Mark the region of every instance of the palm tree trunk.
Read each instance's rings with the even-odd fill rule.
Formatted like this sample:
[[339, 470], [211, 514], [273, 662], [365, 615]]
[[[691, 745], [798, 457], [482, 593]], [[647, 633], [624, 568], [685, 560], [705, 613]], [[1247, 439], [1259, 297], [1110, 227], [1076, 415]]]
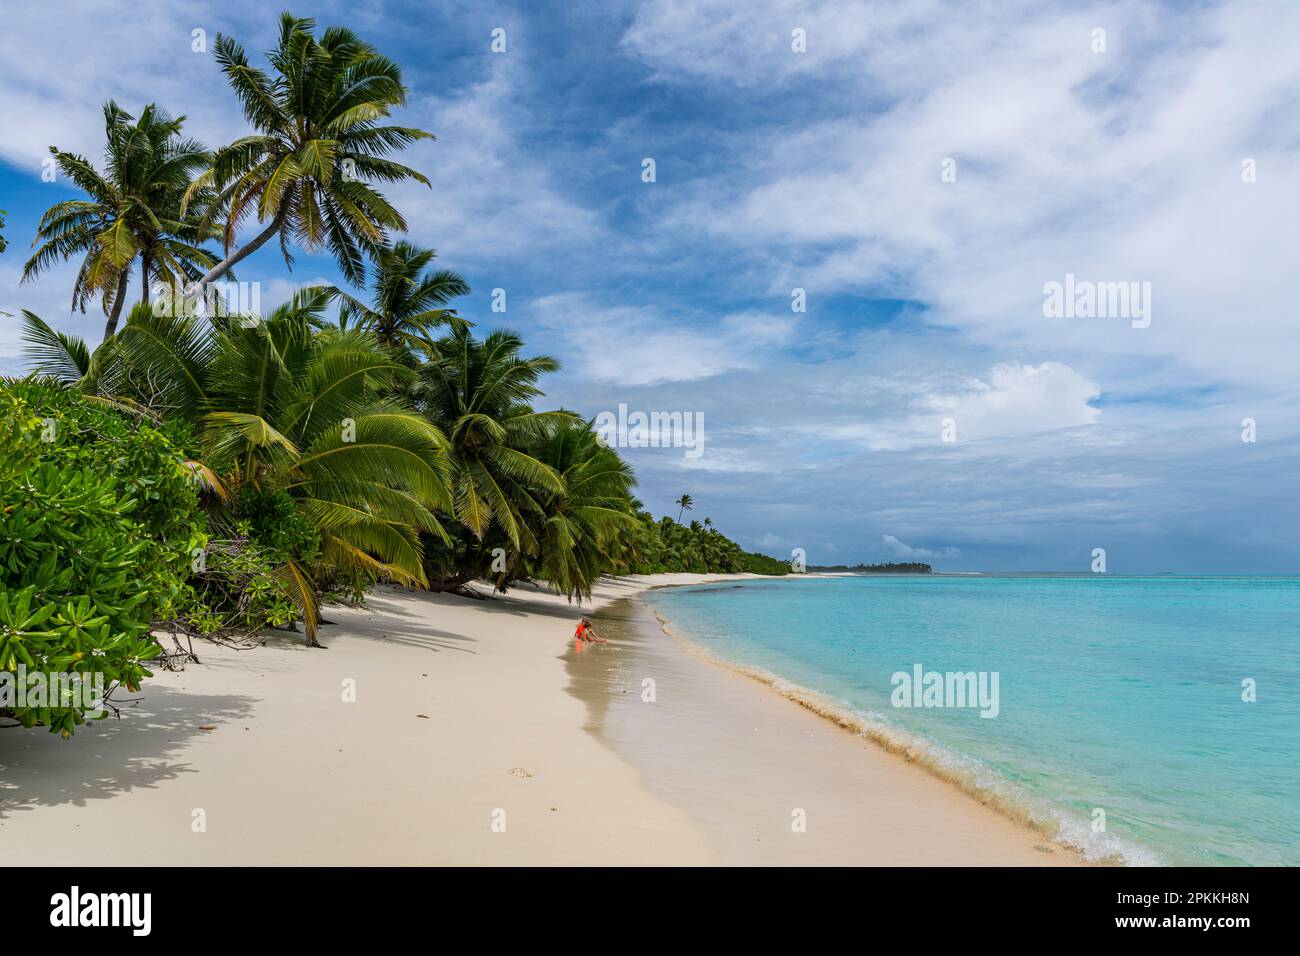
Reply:
[[129, 275], [128, 269], [124, 268], [120, 274], [111, 310], [106, 324], [104, 338], [106, 340], [113, 336], [116, 330], [125, 299], [128, 293]]
[[263, 245], [282, 228], [287, 210], [287, 202], [284, 202], [268, 227], [243, 246], [230, 254], [206, 273], [190, 291], [201, 295], [208, 285], [229, 271], [234, 266]]
[[142, 296], [141, 303], [148, 304], [150, 300], [149, 274], [150, 262], [148, 255], [142, 255], [141, 263]]

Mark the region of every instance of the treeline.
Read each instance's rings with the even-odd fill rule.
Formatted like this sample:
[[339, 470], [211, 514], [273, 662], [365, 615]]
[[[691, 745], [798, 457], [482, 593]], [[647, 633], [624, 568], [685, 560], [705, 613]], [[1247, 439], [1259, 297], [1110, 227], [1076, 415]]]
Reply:
[[637, 514], [638, 526], [632, 534], [633, 556], [625, 566], [627, 572], [647, 574], [671, 572], [714, 573], [753, 573], [769, 575], [784, 575], [791, 571], [788, 563], [760, 553], [747, 552], [712, 526], [711, 520], [706, 518], [703, 523], [693, 520], [686, 526], [667, 516], [657, 521], [645, 510]]
[[808, 566], [807, 570], [814, 572], [843, 572], [866, 573], [932, 573], [932, 568], [929, 564], [914, 562], [900, 562], [896, 563], [864, 564], [851, 565]]

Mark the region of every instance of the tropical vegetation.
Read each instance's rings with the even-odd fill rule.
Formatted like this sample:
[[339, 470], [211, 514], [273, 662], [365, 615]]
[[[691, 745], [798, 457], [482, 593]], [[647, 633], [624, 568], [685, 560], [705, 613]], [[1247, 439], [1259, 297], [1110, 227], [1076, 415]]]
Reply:
[[[106, 159], [102, 172], [82, 157], [55, 150], [56, 163], [89, 198], [60, 202], [42, 218], [26, 278], [68, 258], [81, 262], [72, 295], [79, 308], [98, 297], [108, 317], [103, 341], [95, 347], [25, 311], [20, 319], [32, 375], [0, 384], [5, 423], [0, 428], [0, 669], [99, 670], [127, 690], [182, 653], [180, 637], [232, 639], [274, 627], [298, 630], [316, 646], [325, 597], [358, 600], [375, 581], [482, 597], [524, 581], [540, 581], [576, 602], [588, 598], [601, 575], [669, 571], [786, 573], [785, 562], [744, 551], [705, 520], [680, 523], [696, 501], [683, 493], [677, 518], [655, 519], [635, 496], [634, 471], [582, 415], [541, 406], [543, 378], [561, 367], [556, 357], [532, 354], [510, 329], [477, 332], [452, 304], [470, 289], [460, 274], [433, 266], [434, 252], [397, 237], [407, 225], [377, 185], [425, 177], [390, 157], [428, 133], [382, 122], [406, 99], [399, 68], [347, 30], [285, 15], [266, 69], [254, 65], [233, 39], [218, 37], [215, 56], [254, 132], [212, 152], [181, 135], [182, 123], [152, 104], [134, 118], [111, 102], [105, 107]], [[292, 248], [329, 250], [349, 286], [307, 288], [266, 316], [194, 308], [208, 286], [273, 237], [290, 263]], [[86, 708], [61, 700], [36, 709], [0, 703], [0, 715], [67, 734], [86, 717]], [[128, 307], [128, 276], [140, 275], [141, 299]], [[150, 284], [168, 285], [168, 296], [150, 296]], [[159, 634], [171, 634], [177, 649], [164, 649]]]
[[[192, 552], [206, 544], [203, 516], [188, 470], [166, 431], [89, 403], [50, 382], [8, 382], [0, 392], [0, 502], [0, 673], [103, 675], [107, 695], [117, 686], [135, 691], [163, 649], [151, 635], [152, 623], [174, 617], [190, 592], [187, 581]], [[0, 711], [28, 728], [39, 723], [67, 737], [91, 709], [67, 688], [47, 687], [49, 697], [35, 705], [13, 699], [0, 702]]]

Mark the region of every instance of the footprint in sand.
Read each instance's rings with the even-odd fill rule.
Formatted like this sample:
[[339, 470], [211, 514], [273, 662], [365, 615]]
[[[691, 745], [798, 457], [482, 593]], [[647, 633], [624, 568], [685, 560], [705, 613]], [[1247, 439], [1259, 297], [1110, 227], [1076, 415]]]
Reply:
[[530, 778], [534, 775], [523, 768], [515, 767], [510, 770], [509, 774], [514, 777], [522, 779], [525, 778]]

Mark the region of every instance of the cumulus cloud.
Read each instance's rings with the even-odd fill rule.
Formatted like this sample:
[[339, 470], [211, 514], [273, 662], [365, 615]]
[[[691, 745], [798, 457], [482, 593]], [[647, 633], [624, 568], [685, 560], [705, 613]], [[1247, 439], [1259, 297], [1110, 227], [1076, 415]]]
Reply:
[[957, 374], [938, 368], [917, 367], [905, 381], [885, 379], [878, 383], [880, 390], [889, 392], [890, 408], [841, 408], [823, 422], [814, 418], [804, 423], [805, 434], [857, 444], [877, 451], [980, 442], [992, 439], [1016, 439], [1097, 423], [1102, 411], [1090, 404], [1102, 394], [1099, 386], [1069, 366], [1052, 360], [1036, 365], [1007, 362], [997, 364], [982, 374]]
[[1089, 403], [1100, 397], [1100, 387], [1063, 363], [1048, 361], [1037, 366], [1003, 362], [992, 369], [987, 380], [973, 380], [963, 392], [930, 396], [925, 400], [937, 414], [953, 419], [957, 438], [978, 440], [983, 438], [1033, 434], [1058, 429], [1091, 424], [1097, 421], [1101, 411]]

